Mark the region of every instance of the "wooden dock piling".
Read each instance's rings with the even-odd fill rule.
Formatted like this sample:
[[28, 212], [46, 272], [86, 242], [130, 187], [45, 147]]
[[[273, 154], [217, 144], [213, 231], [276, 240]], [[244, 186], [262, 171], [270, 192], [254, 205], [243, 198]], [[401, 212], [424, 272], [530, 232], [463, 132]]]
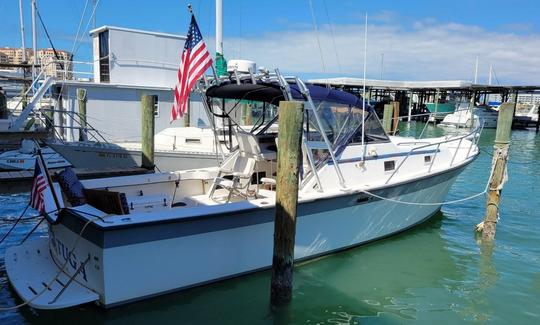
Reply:
[[540, 107], [538, 107], [538, 116], [536, 120], [536, 132], [537, 134], [539, 130], [540, 132]]
[[86, 89], [77, 88], [78, 112], [80, 121], [80, 125], [81, 129], [79, 131], [79, 141], [85, 141], [87, 140], [87, 136], [86, 132], [87, 122], [86, 118], [87, 112], [86, 106], [87, 102], [87, 96]]
[[154, 114], [154, 97], [151, 95], [143, 94], [141, 97], [141, 110], [142, 132], [142, 158], [141, 167], [148, 169], [152, 169], [155, 167], [154, 162], [154, 131], [155, 127]]
[[513, 95], [513, 114], [512, 119], [511, 128], [514, 129], [515, 123], [516, 122], [515, 117], [515, 113], [516, 115], [518, 101], [519, 91], [516, 90]]
[[276, 191], [276, 205], [274, 235], [274, 242], [271, 285], [271, 306], [278, 306], [290, 301], [292, 294], [292, 286], [296, 224], [296, 219], [298, 196], [299, 168], [302, 155], [301, 152], [302, 126], [304, 115], [302, 102], [296, 101], [281, 101], [279, 107], [279, 128]]
[[489, 186], [487, 195], [486, 212], [483, 222], [477, 226], [477, 230], [481, 232], [483, 240], [493, 240], [495, 237], [497, 223], [500, 209], [499, 205], [502, 188], [507, 178], [507, 165], [513, 114], [514, 112], [514, 103], [503, 103], [500, 107], [497, 125], [493, 159], [492, 164], [493, 171], [489, 182]]
[[7, 119], [8, 117], [7, 99], [1, 86], [0, 89], [0, 119]]
[[392, 121], [394, 105], [392, 104], [386, 104], [384, 105], [383, 118], [383, 127], [385, 131], [385, 132], [390, 133], [392, 130]]
[[391, 103], [393, 104], [393, 116], [392, 131], [395, 135], [398, 129], [399, 122], [400, 108], [400, 103], [399, 101], [395, 101]]

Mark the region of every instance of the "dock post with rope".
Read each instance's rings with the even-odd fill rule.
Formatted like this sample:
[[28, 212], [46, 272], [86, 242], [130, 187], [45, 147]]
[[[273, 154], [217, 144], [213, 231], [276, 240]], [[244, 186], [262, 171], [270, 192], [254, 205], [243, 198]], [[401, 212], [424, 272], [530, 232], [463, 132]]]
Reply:
[[493, 160], [492, 163], [492, 171], [489, 183], [487, 194], [486, 213], [483, 222], [477, 225], [477, 231], [481, 232], [482, 240], [494, 240], [496, 231], [496, 225], [498, 221], [500, 208], [500, 199], [503, 186], [507, 179], [507, 165], [511, 131], [514, 109], [514, 103], [502, 103], [500, 107], [495, 139]]
[[142, 153], [141, 168], [152, 169], [154, 168], [154, 130], [155, 126], [154, 115], [154, 104], [155, 106], [154, 97], [151, 95], [143, 94], [141, 97], [141, 110], [142, 132]]
[[301, 151], [302, 127], [304, 115], [303, 103], [298, 101], [281, 101], [279, 107], [279, 129], [277, 166], [275, 219], [271, 285], [271, 304], [276, 307], [290, 301], [292, 294], [292, 287], [297, 208], [298, 198], [299, 171], [300, 161], [302, 156]]

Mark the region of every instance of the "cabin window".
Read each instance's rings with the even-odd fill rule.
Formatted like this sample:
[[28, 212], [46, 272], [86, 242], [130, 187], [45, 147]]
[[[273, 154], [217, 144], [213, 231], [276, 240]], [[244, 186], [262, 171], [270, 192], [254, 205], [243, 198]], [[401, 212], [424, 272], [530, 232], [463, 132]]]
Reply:
[[395, 169], [395, 161], [393, 160], [389, 160], [391, 161], [385, 161], [384, 164], [384, 170], [387, 171], [391, 171]]
[[153, 109], [154, 115], [155, 117], [159, 117], [159, 99], [158, 95], [152, 95], [154, 101], [154, 105]]
[[428, 156], [424, 156], [424, 162], [427, 164], [431, 162], [431, 156], [427, 155]]
[[109, 52], [109, 33], [107, 30], [99, 33], [99, 70], [100, 82], [109, 82], [110, 80]]
[[199, 138], [186, 138], [185, 140], [186, 144], [199, 144], [201, 143], [201, 139]]

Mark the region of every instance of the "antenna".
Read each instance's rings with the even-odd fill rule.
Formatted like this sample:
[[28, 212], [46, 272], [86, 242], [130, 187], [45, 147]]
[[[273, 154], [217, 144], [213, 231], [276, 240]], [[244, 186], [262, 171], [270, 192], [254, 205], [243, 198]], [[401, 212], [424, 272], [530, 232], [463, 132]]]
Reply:
[[366, 110], [365, 112], [366, 106], [366, 81], [367, 59], [367, 47], [368, 25], [368, 16], [366, 11], [365, 18], [365, 25], [364, 46], [364, 50], [363, 73], [363, 82], [362, 105], [362, 111], [363, 109], [362, 118], [362, 140], [361, 142], [363, 150], [362, 157], [362, 161], [364, 160], [365, 148], [364, 140], [365, 134], [365, 118]]
[[380, 70], [381, 68], [380, 75], [380, 80], [383, 80], [384, 68], [384, 53], [381, 53], [381, 65]]
[[472, 83], [477, 84], [478, 70], [479, 59], [477, 55], [476, 58], [475, 65], [474, 82]]

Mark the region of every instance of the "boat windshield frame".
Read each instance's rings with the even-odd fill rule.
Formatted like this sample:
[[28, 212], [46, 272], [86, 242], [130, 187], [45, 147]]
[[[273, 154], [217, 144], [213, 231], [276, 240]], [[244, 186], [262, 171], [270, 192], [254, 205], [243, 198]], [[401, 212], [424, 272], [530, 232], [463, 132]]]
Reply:
[[[280, 101], [289, 100], [299, 100], [304, 102], [304, 118], [302, 146], [307, 155], [311, 167], [305, 174], [301, 184], [305, 184], [312, 175], [317, 177], [318, 171], [331, 158], [334, 162], [341, 186], [346, 187], [344, 179], [339, 168], [339, 162], [337, 158], [349, 144], [357, 144], [359, 132], [364, 135], [364, 142], [361, 137], [358, 143], [391, 142], [372, 107], [362, 103], [362, 99], [352, 94], [343, 91], [312, 85], [307, 86], [300, 80], [295, 78], [293, 82], [289, 82], [279, 75], [271, 81], [267, 80], [254, 83], [226, 83], [209, 87], [205, 93], [205, 107], [208, 111], [209, 116], [215, 113], [212, 108], [213, 101], [219, 97], [224, 108], [225, 99], [231, 99], [238, 100], [234, 106], [245, 100], [263, 102], [277, 107]], [[259, 130], [258, 134], [263, 133], [274, 123], [278, 120], [279, 113], [277, 110], [275, 116], [264, 126], [253, 127], [252, 131]], [[366, 123], [369, 121], [375, 125], [374, 130], [381, 134], [371, 137], [369, 135], [370, 128], [362, 130], [362, 122]], [[313, 148], [316, 146], [310, 146], [311, 142], [318, 143], [319, 154], [314, 153]], [[327, 154], [320, 155], [320, 147], [327, 147]], [[324, 129], [325, 124], [330, 127], [330, 138]], [[338, 116], [342, 123], [333, 125], [331, 120], [336, 121]], [[312, 140], [313, 136], [317, 131], [320, 135], [319, 139]], [[317, 182], [322, 192], [322, 185], [317, 178]]]

